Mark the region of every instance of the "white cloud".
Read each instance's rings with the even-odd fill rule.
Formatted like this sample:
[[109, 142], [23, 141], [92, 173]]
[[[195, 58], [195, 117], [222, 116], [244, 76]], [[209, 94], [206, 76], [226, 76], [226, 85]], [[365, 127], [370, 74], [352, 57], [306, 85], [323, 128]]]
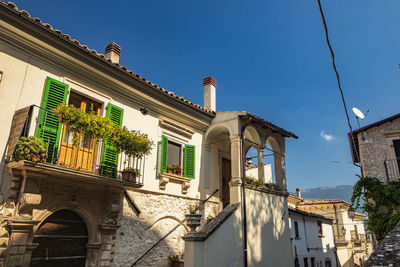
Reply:
[[323, 131], [320, 133], [321, 137], [323, 137], [326, 141], [330, 142], [328, 141], [333, 141], [335, 138], [333, 135], [327, 134]]

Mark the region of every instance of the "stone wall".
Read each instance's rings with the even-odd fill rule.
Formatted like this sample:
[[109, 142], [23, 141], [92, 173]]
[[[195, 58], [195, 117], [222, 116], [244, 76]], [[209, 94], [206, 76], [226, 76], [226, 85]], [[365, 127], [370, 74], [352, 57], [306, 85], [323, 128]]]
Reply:
[[362, 266], [368, 267], [379, 266], [383, 267], [396, 266], [400, 266], [400, 222], [385, 238], [380, 244], [378, 248], [372, 253], [368, 260]]
[[[377, 178], [386, 183], [387, 180], [385, 167], [385, 159], [393, 159], [394, 153], [391, 143], [391, 139], [400, 139], [400, 119], [393, 120], [395, 121], [385, 123], [377, 127], [373, 127], [365, 131], [358, 133], [358, 139], [360, 147], [360, 156], [364, 173], [364, 176], [373, 177]], [[393, 176], [393, 171], [390, 166], [393, 166], [389, 163], [394, 163], [393, 161], [389, 161], [386, 165], [388, 167], [389, 177]]]
[[[130, 191], [128, 192], [141, 212], [138, 216], [126, 197], [123, 202], [123, 210], [120, 215], [118, 221], [120, 225], [116, 235], [114, 262], [114, 266], [129, 266], [162, 237], [171, 230], [183, 220], [185, 215], [189, 212], [190, 206], [199, 205], [199, 200], [191, 198], [187, 198], [141, 191]], [[169, 266], [168, 255], [183, 255], [184, 251], [184, 242], [182, 238], [187, 232], [186, 225], [181, 224], [175, 231], [160, 243], [136, 265], [139, 266]], [[208, 215], [216, 216], [220, 210], [220, 203], [214, 202], [207, 202], [206, 206], [202, 210], [203, 218], [203, 222]]]

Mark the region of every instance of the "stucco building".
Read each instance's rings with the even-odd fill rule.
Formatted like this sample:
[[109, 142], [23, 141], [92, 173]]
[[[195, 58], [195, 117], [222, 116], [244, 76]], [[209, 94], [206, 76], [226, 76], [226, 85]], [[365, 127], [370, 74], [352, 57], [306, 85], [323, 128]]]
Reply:
[[[129, 266], [136, 262], [138, 266], [169, 266], [168, 255], [184, 255], [186, 266], [241, 266], [246, 258], [249, 266], [289, 266], [293, 264], [287, 203], [285, 163], [285, 138], [297, 138], [297, 136], [261, 118], [246, 112], [216, 112], [216, 81], [211, 76], [203, 80], [204, 105], [200, 106], [158, 86], [119, 64], [122, 49], [113, 42], [106, 46], [104, 55], [94, 51], [25, 11], [17, 9], [16, 4], [0, 2], [0, 124], [1, 177], [0, 242], [0, 266]], [[155, 144], [147, 157], [135, 158], [117, 152], [107, 140], [94, 140], [89, 136], [81, 136], [74, 146], [70, 128], [62, 124], [52, 111], [59, 103], [109, 118], [118, 125], [145, 133]], [[263, 154], [267, 145], [273, 149], [275, 183], [273, 187], [244, 185], [246, 151], [253, 147], [258, 151], [258, 179], [265, 181]], [[13, 161], [15, 146], [21, 136], [37, 136], [49, 145], [45, 162]], [[203, 225], [195, 235], [190, 235], [183, 216], [205, 199], [209, 199], [199, 209], [203, 217]], [[135, 180], [126, 181], [120, 174], [128, 167], [140, 170]], [[204, 225], [205, 217], [216, 217], [210, 224]]]
[[350, 204], [343, 200], [321, 199], [315, 199], [301, 198], [300, 191], [297, 189], [298, 196], [296, 197], [290, 196], [289, 202], [297, 208], [302, 211], [320, 215], [324, 217], [332, 220], [332, 227], [334, 238], [336, 255], [339, 263], [339, 266], [346, 267], [360, 266], [367, 260], [373, 249], [371, 235], [366, 234], [364, 221], [365, 215], [356, 212], [354, 218], [351, 218], [348, 211], [350, 207]]
[[308, 266], [313, 267], [327, 267], [338, 266], [338, 261], [336, 253], [336, 249], [332, 225], [333, 224], [333, 220], [317, 214], [302, 211], [296, 208], [297, 199], [292, 196], [288, 196], [289, 208], [289, 214], [291, 230], [292, 249], [295, 267], [304, 267]]

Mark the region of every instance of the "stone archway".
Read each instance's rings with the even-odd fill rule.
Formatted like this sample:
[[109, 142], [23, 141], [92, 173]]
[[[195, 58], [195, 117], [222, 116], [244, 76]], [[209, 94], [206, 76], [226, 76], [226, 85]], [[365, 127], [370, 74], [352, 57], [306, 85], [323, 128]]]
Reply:
[[33, 243], [38, 243], [39, 245], [32, 253], [30, 266], [33, 267], [51, 267], [49, 266], [65, 267], [69, 266], [84, 267], [86, 262], [88, 237], [88, 231], [85, 223], [79, 215], [71, 210], [64, 209], [53, 213], [42, 223], [34, 235]]

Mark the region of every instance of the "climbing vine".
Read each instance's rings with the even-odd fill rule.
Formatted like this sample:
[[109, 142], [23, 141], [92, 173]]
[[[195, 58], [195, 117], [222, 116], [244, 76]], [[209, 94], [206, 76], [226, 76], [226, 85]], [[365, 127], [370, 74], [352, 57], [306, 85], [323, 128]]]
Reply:
[[386, 185], [376, 178], [368, 177], [359, 177], [359, 179], [353, 188], [352, 203], [352, 207], [356, 209], [360, 207], [369, 215], [368, 228], [373, 232], [374, 232], [378, 241], [382, 240], [395, 226], [400, 220], [400, 182], [392, 182]]

